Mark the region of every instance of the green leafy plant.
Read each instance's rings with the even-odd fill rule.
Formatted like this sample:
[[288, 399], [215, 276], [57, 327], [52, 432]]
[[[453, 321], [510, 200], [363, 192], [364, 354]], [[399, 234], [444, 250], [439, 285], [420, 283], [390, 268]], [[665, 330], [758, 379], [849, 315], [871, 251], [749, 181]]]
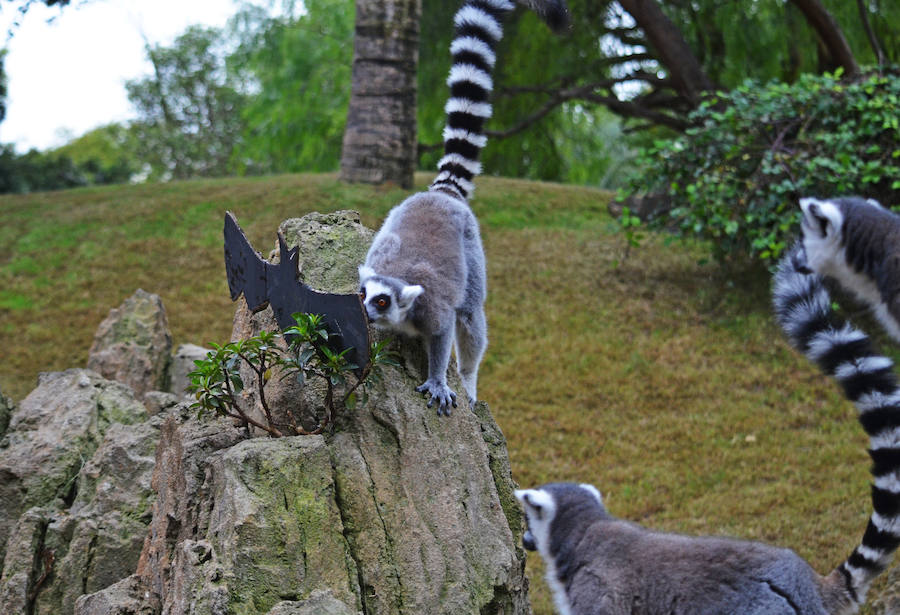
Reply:
[[794, 233], [799, 219], [798, 198], [805, 196], [827, 197], [854, 194], [875, 198], [888, 207], [900, 206], [900, 120], [896, 111], [900, 105], [900, 70], [871, 71], [853, 80], [842, 79], [840, 73], [822, 76], [804, 75], [794, 84], [775, 82], [764, 85], [750, 81], [732, 91], [711, 96], [691, 117], [694, 126], [675, 139], [657, 141], [643, 152], [642, 174], [631, 181], [629, 192], [667, 193], [673, 209], [651, 221], [651, 227], [672, 229], [679, 236], [707, 239], [717, 260], [748, 257], [770, 263], [776, 261]]
[[[205, 359], [195, 361], [196, 369], [189, 374], [192, 383], [186, 388], [197, 400], [190, 406], [200, 412], [210, 412], [235, 419], [263, 430], [272, 436], [318, 434], [334, 423], [337, 407], [352, 409], [368, 400], [367, 384], [380, 381], [380, 366], [397, 365], [394, 355], [386, 349], [389, 339], [374, 343], [370, 349], [369, 362], [358, 375], [359, 366], [348, 361], [347, 356], [351, 349], [335, 352], [328, 345], [330, 335], [320, 314], [294, 313], [295, 324], [282, 334], [264, 331], [255, 336], [220, 346], [215, 343]], [[325, 414], [313, 431], [302, 429], [291, 412], [287, 413], [288, 425], [276, 424], [266, 398], [266, 385], [277, 373], [281, 379], [294, 377], [301, 385], [314, 378], [323, 380], [326, 387], [324, 402]], [[248, 415], [241, 405], [240, 394], [248, 386], [255, 386], [266, 421], [261, 422]], [[247, 365], [254, 374], [254, 383], [245, 383], [240, 372], [241, 363]], [[287, 343], [287, 351], [277, 342], [282, 336]]]
[[642, 232], [642, 221], [639, 216], [632, 212], [628, 206], [624, 206], [619, 216], [615, 221], [618, 231], [624, 235], [626, 243], [623, 259], [627, 259], [630, 253], [631, 248], [639, 246], [644, 236]]

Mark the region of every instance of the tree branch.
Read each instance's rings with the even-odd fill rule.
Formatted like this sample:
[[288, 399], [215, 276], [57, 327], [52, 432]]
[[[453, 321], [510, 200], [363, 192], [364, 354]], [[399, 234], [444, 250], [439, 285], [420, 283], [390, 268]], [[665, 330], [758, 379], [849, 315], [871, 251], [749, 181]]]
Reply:
[[800, 10], [804, 15], [808, 23], [812, 27], [827, 50], [833, 62], [838, 66], [843, 67], [848, 76], [859, 74], [860, 70], [850, 47], [840, 27], [834, 18], [818, 0], [791, 0]]
[[868, 10], [866, 9], [864, 0], [857, 0], [857, 4], [862, 24], [874, 53], [879, 66], [885, 65], [885, 56], [876, 34], [872, 28], [868, 16]]
[[655, 49], [661, 62], [667, 69], [677, 90], [693, 107], [699, 104], [704, 92], [713, 90], [714, 86], [678, 28], [664, 13], [656, 0], [619, 0], [620, 6], [631, 15], [644, 32], [650, 45]]

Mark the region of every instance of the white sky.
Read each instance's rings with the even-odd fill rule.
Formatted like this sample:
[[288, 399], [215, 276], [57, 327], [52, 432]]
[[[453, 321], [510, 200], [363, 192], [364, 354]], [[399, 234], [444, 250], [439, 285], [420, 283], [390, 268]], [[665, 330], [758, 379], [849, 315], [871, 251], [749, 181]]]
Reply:
[[[127, 98], [123, 82], [151, 73], [151, 67], [145, 59], [143, 34], [153, 43], [169, 44], [191, 24], [222, 26], [238, 9], [234, 0], [73, 0], [71, 5], [59, 10], [35, 2], [8, 43], [8, 52], [5, 64], [8, 82], [7, 116], [0, 124], [0, 143], [16, 143], [16, 150], [21, 153], [30, 148], [45, 149], [62, 145], [73, 136], [78, 136], [97, 126], [135, 117]], [[18, 12], [6, 2], [0, 5], [0, 42], [5, 40], [9, 24], [18, 17]], [[56, 16], [49, 25], [47, 19]]]

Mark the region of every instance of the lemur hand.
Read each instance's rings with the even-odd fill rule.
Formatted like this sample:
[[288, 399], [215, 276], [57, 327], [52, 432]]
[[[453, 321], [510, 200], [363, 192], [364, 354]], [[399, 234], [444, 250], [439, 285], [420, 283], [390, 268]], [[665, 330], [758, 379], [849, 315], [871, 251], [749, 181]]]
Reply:
[[457, 407], [457, 398], [456, 393], [445, 384], [429, 379], [426, 382], [416, 388], [416, 391], [425, 394], [430, 394], [430, 398], [426, 407], [432, 407], [437, 399], [438, 405], [437, 412], [439, 416], [441, 415], [450, 416], [451, 412], [450, 406]]

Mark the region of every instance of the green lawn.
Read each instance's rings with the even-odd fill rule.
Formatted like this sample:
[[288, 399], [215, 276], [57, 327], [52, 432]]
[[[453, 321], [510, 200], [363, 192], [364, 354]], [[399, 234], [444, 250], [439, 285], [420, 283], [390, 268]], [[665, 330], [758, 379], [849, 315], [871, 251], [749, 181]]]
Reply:
[[[601, 489], [612, 513], [660, 529], [758, 539], [793, 548], [824, 573], [845, 558], [861, 536], [870, 510], [867, 442], [850, 404], [841, 399], [836, 385], [788, 347], [772, 319], [765, 273], [698, 264], [704, 255], [699, 249], [650, 236], [642, 247], [627, 252], [624, 238], [614, 233], [606, 208], [610, 194], [585, 188], [482, 177], [472, 205], [481, 221], [489, 269], [488, 315], [490, 340], [478, 387], [508, 438], [514, 476], [523, 487], [551, 480], [589, 481]], [[332, 175], [291, 175], [274, 177], [95, 188], [0, 198], [0, 343], [6, 351], [0, 374], [0, 391], [19, 400], [33, 387], [38, 372], [85, 365], [94, 330], [110, 310], [140, 287], [163, 297], [175, 343], [223, 342], [230, 337], [233, 311], [224, 278], [221, 233], [224, 210], [232, 210], [257, 250], [273, 245], [278, 222], [316, 210], [356, 209], [375, 228], [389, 208], [408, 194], [401, 189], [343, 185]], [[552, 612], [539, 561], [533, 555], [528, 562], [536, 615]], [[432, 174], [418, 176], [423, 187]]]

